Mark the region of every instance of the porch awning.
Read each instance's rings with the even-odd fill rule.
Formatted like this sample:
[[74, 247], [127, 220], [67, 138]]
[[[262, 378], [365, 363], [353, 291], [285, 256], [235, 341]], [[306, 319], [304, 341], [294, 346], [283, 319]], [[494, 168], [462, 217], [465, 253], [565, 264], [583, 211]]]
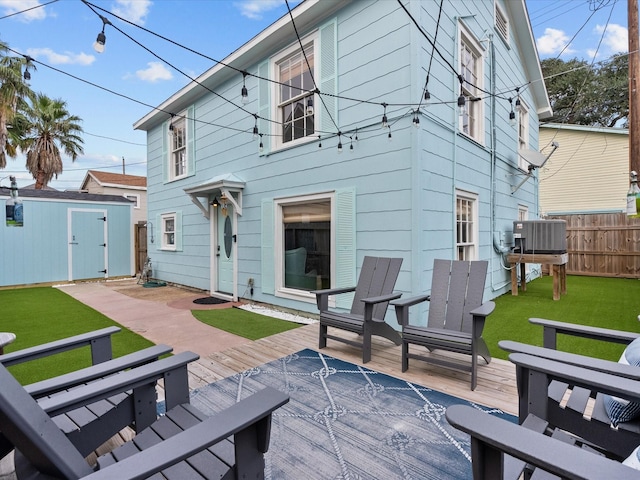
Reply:
[[[192, 201], [203, 213], [206, 218], [209, 218], [209, 212], [208, 203], [209, 197], [224, 194], [233, 205], [238, 215], [242, 215], [242, 192], [246, 183], [233, 174], [227, 173], [212, 178], [198, 185], [184, 189], [185, 193], [190, 196]], [[201, 199], [205, 198], [204, 205]]]

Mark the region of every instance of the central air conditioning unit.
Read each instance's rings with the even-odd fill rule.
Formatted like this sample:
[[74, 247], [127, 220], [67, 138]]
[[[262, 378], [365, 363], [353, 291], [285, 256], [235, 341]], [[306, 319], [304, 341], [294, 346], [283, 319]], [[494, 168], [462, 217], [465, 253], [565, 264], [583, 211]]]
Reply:
[[514, 252], [529, 254], [561, 254], [567, 252], [566, 220], [528, 220], [526, 221], [513, 221]]

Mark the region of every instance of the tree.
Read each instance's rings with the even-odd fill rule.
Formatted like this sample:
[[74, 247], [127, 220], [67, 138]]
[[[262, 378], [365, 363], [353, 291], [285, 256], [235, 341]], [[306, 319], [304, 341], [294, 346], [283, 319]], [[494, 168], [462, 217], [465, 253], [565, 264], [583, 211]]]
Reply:
[[38, 93], [30, 104], [26, 106], [22, 114], [24, 118], [24, 135], [20, 143], [20, 149], [27, 153], [26, 167], [36, 181], [35, 189], [43, 189], [55, 175], [55, 179], [63, 170], [63, 166], [60, 149], [74, 162], [78, 155], [83, 153], [83, 140], [80, 135], [83, 131], [80, 125], [81, 118], [72, 115], [67, 111], [66, 102], [59, 99], [55, 100], [51, 99], [44, 94]]
[[7, 46], [0, 41], [0, 169], [6, 167], [6, 157], [15, 157], [17, 153], [17, 147], [19, 142], [20, 134], [16, 129], [17, 125], [13, 125], [16, 115], [25, 105], [25, 99], [33, 98], [34, 94], [23, 77], [23, 68], [35, 68], [28, 57], [24, 58], [6, 56]]
[[554, 115], [549, 121], [554, 122], [608, 127], [627, 126], [629, 113], [628, 92], [628, 57], [625, 53], [613, 57], [611, 61], [601, 65], [593, 65], [583, 60], [573, 59], [566, 62], [560, 59], [546, 59], [541, 62], [542, 70]]

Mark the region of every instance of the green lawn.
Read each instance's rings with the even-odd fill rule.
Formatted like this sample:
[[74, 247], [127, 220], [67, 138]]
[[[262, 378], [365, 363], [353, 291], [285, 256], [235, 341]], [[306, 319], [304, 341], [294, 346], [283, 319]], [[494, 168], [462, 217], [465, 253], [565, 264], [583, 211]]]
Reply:
[[236, 308], [229, 309], [199, 310], [193, 310], [192, 313], [198, 320], [211, 326], [248, 339], [254, 340], [279, 333], [302, 326], [300, 324], [270, 317], [262, 315]]
[[[552, 300], [552, 277], [546, 276], [528, 283], [526, 292], [520, 291], [518, 296], [513, 296], [510, 292], [497, 298], [495, 311], [488, 317], [484, 332], [484, 336], [494, 357], [499, 358], [507, 358], [507, 353], [498, 348], [497, 344], [500, 339], [508, 339], [542, 346], [542, 327], [529, 324], [528, 319], [534, 317], [621, 330], [640, 332], [640, 322], [636, 319], [640, 311], [640, 280], [575, 276], [567, 276], [567, 294], [557, 301]], [[617, 361], [624, 347], [604, 342], [560, 336], [558, 343], [558, 349]]]
[[[47, 287], [0, 290], [0, 303], [2, 310], [0, 331], [14, 332], [17, 337], [14, 343], [5, 348], [5, 353], [118, 324], [107, 317], [55, 288]], [[90, 350], [88, 346], [72, 351], [10, 367], [12, 374], [24, 385], [47, 378], [79, 369], [91, 365]], [[153, 343], [123, 327], [122, 331], [112, 336], [114, 358], [154, 345]]]

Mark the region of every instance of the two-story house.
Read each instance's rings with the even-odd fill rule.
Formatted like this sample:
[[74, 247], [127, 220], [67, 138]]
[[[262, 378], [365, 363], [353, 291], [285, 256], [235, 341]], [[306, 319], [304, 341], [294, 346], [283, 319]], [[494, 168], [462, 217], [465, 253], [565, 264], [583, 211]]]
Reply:
[[[209, 290], [212, 295], [230, 299], [244, 298], [303, 311], [316, 312], [314, 288], [354, 286], [364, 255], [403, 257], [403, 264], [396, 288], [408, 295], [429, 292], [433, 258], [487, 259], [491, 264], [485, 297], [490, 299], [510, 289], [510, 280], [501, 258], [508, 250], [514, 219], [537, 216], [537, 182], [527, 182], [515, 190], [525, 169], [517, 150], [538, 148], [538, 121], [551, 113], [524, 0], [398, 1], [306, 0], [135, 123], [134, 128], [147, 131], [149, 220], [155, 224], [155, 244], [148, 244], [157, 279]], [[337, 307], [348, 307], [350, 300], [338, 300]]]

